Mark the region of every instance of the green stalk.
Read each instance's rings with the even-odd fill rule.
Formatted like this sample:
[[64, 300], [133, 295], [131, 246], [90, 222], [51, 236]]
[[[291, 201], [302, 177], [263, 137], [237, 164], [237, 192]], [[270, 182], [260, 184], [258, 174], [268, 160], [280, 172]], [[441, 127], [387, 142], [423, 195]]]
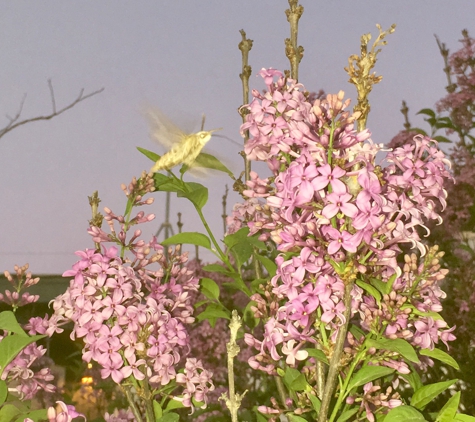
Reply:
[[340, 368], [340, 361], [348, 329], [351, 310], [351, 292], [354, 283], [347, 281], [345, 288], [344, 297], [345, 313], [344, 311], [345, 323], [339, 329], [333, 353], [330, 360], [329, 369], [327, 377], [327, 380], [324, 391], [320, 410], [317, 421], [320, 422], [327, 422], [327, 417], [337, 380], [338, 373]]
[[140, 410], [139, 410], [134, 401], [133, 395], [132, 394], [129, 388], [125, 387], [124, 386], [125, 393], [130, 406], [136, 420], [136, 422], [143, 422], [143, 421]]
[[336, 403], [333, 409], [329, 422], [332, 422], [335, 418], [341, 405], [346, 397], [348, 392], [346, 390], [351, 379], [354, 370], [359, 363], [361, 358], [366, 352], [366, 348], [363, 348], [357, 355], [353, 361], [346, 375], [345, 381], [339, 395]]

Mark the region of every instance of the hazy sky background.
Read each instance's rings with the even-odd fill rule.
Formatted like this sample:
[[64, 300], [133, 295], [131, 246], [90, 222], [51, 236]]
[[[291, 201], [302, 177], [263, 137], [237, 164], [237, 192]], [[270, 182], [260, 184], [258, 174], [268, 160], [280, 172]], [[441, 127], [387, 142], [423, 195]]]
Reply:
[[[189, 121], [191, 116], [199, 124], [201, 114], [206, 113], [206, 128], [224, 127], [223, 134], [239, 141], [240, 118], [236, 111], [242, 101], [240, 73], [239, 29], [243, 28], [255, 43], [249, 58], [255, 76], [262, 67], [289, 68], [283, 46], [289, 30], [284, 11], [289, 6], [286, 0], [183, 1], [31, 1], [0, 1], [1, 112], [0, 128], [7, 124], [6, 114], [15, 115], [25, 92], [27, 96], [22, 114], [24, 118], [51, 113], [51, 104], [47, 80], [52, 77], [58, 109], [74, 100], [82, 88], [88, 92], [104, 87], [105, 91], [51, 121], [28, 124], [0, 138], [0, 270], [13, 269], [13, 265], [28, 262], [33, 273], [62, 273], [76, 261], [74, 251], [94, 246], [86, 232], [90, 211], [87, 196], [98, 189], [103, 205], [122, 215], [125, 207], [125, 198], [119, 186], [150, 167], [151, 163], [136, 150], [137, 146], [162, 152], [149, 138], [147, 124], [140, 112], [144, 104], [157, 105], [174, 119]], [[446, 79], [442, 71], [443, 64], [434, 37], [435, 33], [454, 51], [459, 48], [462, 28], [473, 32], [474, 0], [442, 2], [429, 0], [366, 1], [336, 1], [302, 0], [305, 11], [300, 23], [299, 44], [305, 47], [305, 55], [300, 68], [300, 80], [311, 92], [323, 88], [328, 94], [344, 90], [350, 98], [356, 97], [343, 69], [350, 54], [358, 53], [362, 33], [378, 34], [374, 24], [379, 23], [386, 29], [394, 22], [398, 27], [379, 57], [376, 72], [384, 77], [383, 82], [375, 87], [370, 97], [372, 108], [368, 123], [376, 143], [387, 142], [402, 128], [401, 100], [405, 99], [413, 113], [424, 107], [431, 107], [445, 92]], [[218, 236], [222, 237], [221, 200], [227, 180], [222, 176], [201, 181], [210, 188], [210, 201], [204, 210]], [[201, 231], [201, 225], [184, 199], [173, 199], [171, 215], [174, 223], [178, 210], [183, 213], [184, 231]], [[218, 138], [210, 141], [210, 147], [233, 164], [238, 174], [242, 166], [238, 146]], [[157, 230], [163, 220], [165, 194], [156, 194], [156, 204], [148, 208], [158, 216], [149, 226], [147, 236]], [[264, 89], [262, 79], [252, 76], [251, 87]], [[229, 198], [228, 211], [236, 199]], [[414, 125], [422, 120], [413, 118]]]

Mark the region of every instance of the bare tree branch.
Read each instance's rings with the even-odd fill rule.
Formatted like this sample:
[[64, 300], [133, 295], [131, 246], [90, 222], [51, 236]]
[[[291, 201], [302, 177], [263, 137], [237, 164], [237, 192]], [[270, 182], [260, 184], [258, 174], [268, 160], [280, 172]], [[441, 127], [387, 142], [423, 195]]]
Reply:
[[18, 127], [28, 123], [38, 121], [45, 120], [49, 120], [59, 115], [72, 108], [77, 104], [93, 96], [102, 92], [105, 88], [102, 88], [91, 93], [84, 95], [84, 89], [81, 90], [77, 98], [71, 103], [63, 108], [59, 110], [56, 109], [56, 103], [53, 86], [50, 78], [48, 84], [50, 92], [52, 104], [52, 113], [48, 115], [34, 117], [29, 119], [19, 120], [22, 112], [24, 103], [26, 99], [26, 93], [22, 100], [18, 111], [14, 117], [7, 116], [9, 122], [4, 128], [0, 129], [0, 138], [9, 132]]

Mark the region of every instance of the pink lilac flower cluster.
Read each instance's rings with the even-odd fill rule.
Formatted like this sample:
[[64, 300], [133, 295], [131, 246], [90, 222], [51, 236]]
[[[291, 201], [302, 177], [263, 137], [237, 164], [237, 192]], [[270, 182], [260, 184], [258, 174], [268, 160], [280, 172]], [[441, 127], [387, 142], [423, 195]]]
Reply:
[[[453, 122], [465, 135], [472, 130], [475, 124], [475, 106], [475, 67], [473, 61], [475, 54], [475, 39], [469, 36], [468, 31], [464, 30], [462, 33], [463, 37], [460, 41], [464, 47], [449, 56], [449, 62], [450, 74], [456, 80], [451, 86], [447, 87], [448, 93], [445, 97], [438, 102], [437, 109], [439, 112], [448, 111]], [[448, 132], [454, 131], [450, 129]]]
[[[47, 350], [43, 347], [34, 342], [25, 347], [5, 368], [2, 372], [1, 379], [7, 382], [10, 391], [15, 391], [21, 399], [28, 400], [34, 398], [37, 393], [42, 390], [46, 393], [47, 399], [50, 399], [56, 391], [56, 387], [54, 383], [54, 377], [51, 372], [50, 368], [42, 366], [41, 361]], [[33, 303], [38, 301], [39, 295], [32, 295], [25, 290], [39, 282], [39, 277], [33, 278], [31, 273], [28, 270], [28, 264], [20, 267], [15, 265], [13, 276], [10, 272], [5, 271], [5, 277], [9, 281], [13, 288], [13, 292], [6, 290], [2, 295], [0, 292], [0, 302], [3, 302], [10, 306], [15, 311], [22, 306]], [[46, 314], [44, 318], [38, 317], [31, 318], [23, 328], [31, 334], [47, 334], [50, 338], [53, 333], [63, 331], [58, 327], [58, 323], [54, 320], [50, 322], [49, 318]], [[3, 335], [0, 333], [0, 343], [9, 333], [3, 331]], [[43, 327], [37, 330], [32, 329], [32, 324]]]
[[[110, 235], [95, 225], [88, 230], [96, 244], [102, 244], [102, 252], [94, 248], [76, 252], [80, 259], [72, 268], [64, 273], [64, 277], [73, 277], [66, 292], [53, 301], [55, 315], [74, 322], [71, 339], [82, 338], [84, 342], [83, 359], [87, 362], [97, 362], [100, 366], [102, 379], [109, 378], [119, 384], [131, 377], [138, 381], [149, 384], [155, 392], [174, 381], [183, 386], [183, 395], [179, 399], [187, 406], [191, 406], [191, 398], [206, 404], [208, 392], [214, 389], [211, 379], [212, 373], [204, 369], [199, 360], [187, 358], [190, 351], [190, 341], [186, 326], [194, 322], [190, 293], [198, 289], [198, 280], [186, 266], [187, 254], [180, 254], [180, 247], [166, 251], [153, 237], [148, 243], [140, 239], [141, 230], [136, 229], [130, 239], [126, 238], [131, 225], [150, 221], [155, 217], [139, 212], [127, 225], [125, 217], [116, 215], [106, 207], [106, 219], [111, 229]], [[107, 242], [119, 243], [124, 250], [129, 249], [131, 258], [120, 256], [117, 246], [106, 246]], [[120, 232], [114, 230], [114, 221], [120, 224]], [[140, 196], [140, 204], [151, 204], [150, 200], [142, 201]], [[178, 369], [184, 366], [184, 374], [179, 374]]]
[[133, 414], [130, 410], [120, 409], [116, 409], [111, 413], [106, 412], [104, 416], [105, 422], [131, 422], [135, 421], [135, 418]]
[[[434, 141], [424, 136], [416, 136], [411, 144], [396, 149], [387, 155], [385, 169], [375, 164], [375, 156], [383, 147], [372, 143], [369, 130], [356, 131], [354, 122], [360, 116], [344, 110], [349, 103], [343, 92], [310, 102], [303, 85], [272, 69], [260, 71], [268, 89], [262, 94], [253, 89], [253, 101], [244, 107], [249, 112], [240, 132], [250, 134], [244, 149], [248, 159], [266, 161], [272, 175], [262, 180], [254, 171], [244, 194], [249, 198], [244, 205], [237, 206], [228, 221], [233, 232], [244, 223], [262, 240], [274, 242], [280, 253], [276, 259], [277, 271], [264, 295], [254, 295], [256, 315], [266, 318], [264, 337], [259, 339], [247, 333], [244, 340], [259, 352], [248, 361], [252, 367], [274, 375], [282, 358], [292, 367], [309, 356], [305, 348], [319, 342], [323, 335], [334, 339], [339, 327], [345, 323], [343, 296], [345, 285], [351, 275], [365, 283], [372, 277], [386, 283], [392, 279], [396, 288], [397, 297], [388, 297], [378, 303], [364, 290], [355, 284], [352, 291], [351, 316], [358, 312], [363, 315], [377, 306], [379, 314], [383, 303], [395, 316], [385, 334], [390, 338], [403, 337], [422, 348], [431, 348], [438, 339], [446, 341], [455, 338], [443, 325], [419, 314], [427, 310], [440, 310], [440, 299], [443, 295], [437, 285], [439, 274], [434, 282], [424, 269], [409, 275], [400, 269], [397, 262], [401, 243], [417, 247], [422, 255], [427, 252], [418, 230], [428, 231], [426, 221], [442, 221], [437, 209], [445, 207], [446, 192], [443, 188], [443, 181], [451, 178], [448, 168], [449, 163]], [[377, 363], [384, 358], [376, 353], [373, 363], [391, 365], [405, 372], [404, 365], [395, 358]], [[401, 305], [401, 295], [408, 302], [402, 315], [396, 315]], [[363, 322], [363, 328], [370, 329], [374, 325]]]
[[[49, 407], [47, 412], [48, 422], [71, 422], [77, 418], [82, 418], [85, 422], [86, 420], [84, 415], [76, 411], [75, 407], [71, 405], [67, 405], [61, 401], [57, 401], [57, 408], [53, 407]], [[25, 422], [34, 422], [29, 419], [26, 419]]]

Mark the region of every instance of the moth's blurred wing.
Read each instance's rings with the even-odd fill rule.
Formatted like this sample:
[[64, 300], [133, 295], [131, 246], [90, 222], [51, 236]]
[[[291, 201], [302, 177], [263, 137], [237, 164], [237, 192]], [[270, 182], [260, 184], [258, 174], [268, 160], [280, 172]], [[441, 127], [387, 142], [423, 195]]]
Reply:
[[153, 140], [168, 149], [172, 148], [176, 144], [182, 141], [187, 135], [180, 129], [166, 116], [157, 108], [148, 108], [144, 113], [150, 125], [150, 135]]

